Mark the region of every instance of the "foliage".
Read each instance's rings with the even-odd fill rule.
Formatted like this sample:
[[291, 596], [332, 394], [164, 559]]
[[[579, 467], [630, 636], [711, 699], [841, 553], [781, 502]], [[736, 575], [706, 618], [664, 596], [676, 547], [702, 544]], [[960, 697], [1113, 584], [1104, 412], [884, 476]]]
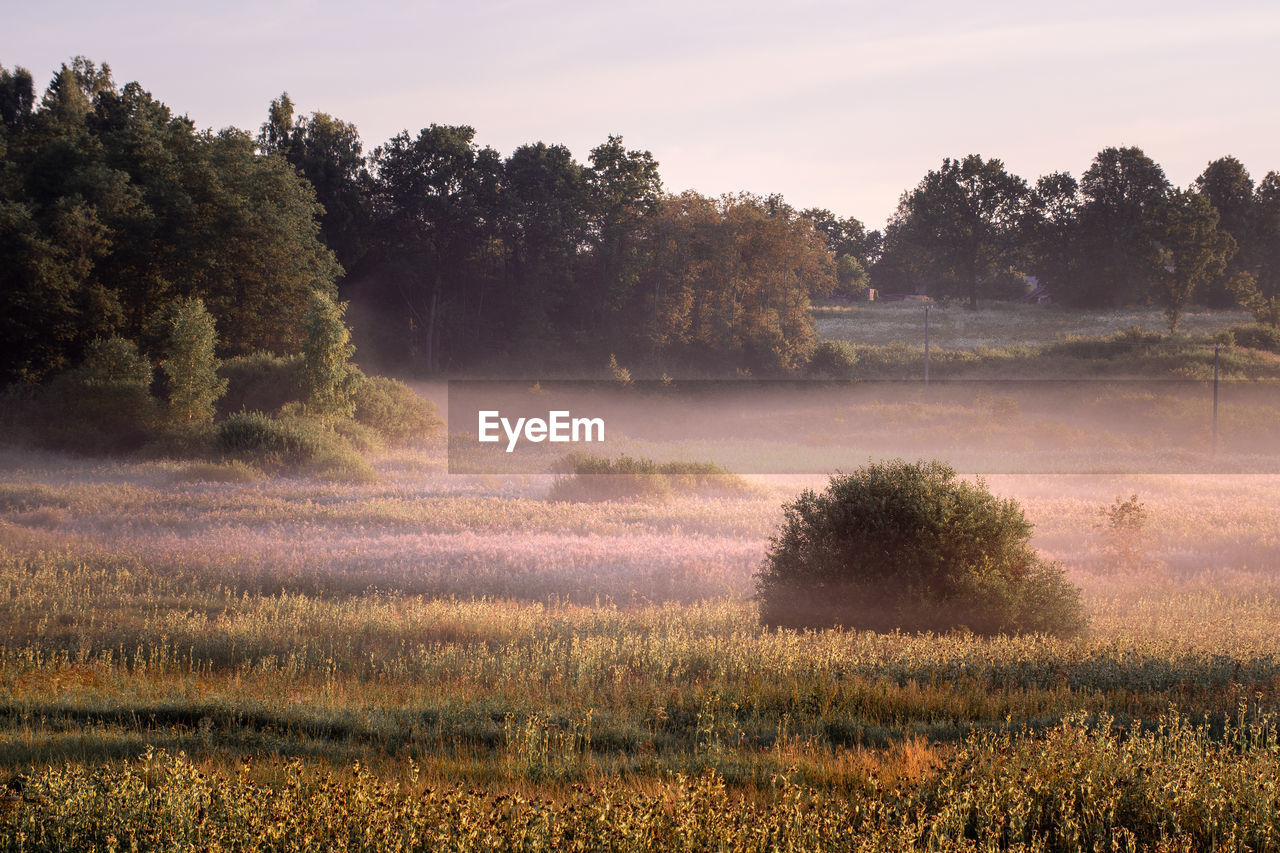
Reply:
[[257, 142], [263, 153], [280, 156], [297, 169], [315, 190], [317, 201], [322, 208], [319, 236], [345, 270], [350, 270], [366, 252], [372, 214], [369, 187], [370, 180], [359, 135], [355, 126], [322, 112], [314, 112], [310, 116], [294, 118], [292, 101], [285, 92], [270, 105], [267, 122], [262, 125]]
[[714, 364], [729, 364], [767, 373], [795, 369], [807, 361], [817, 340], [808, 311], [810, 295], [829, 293], [836, 283], [834, 261], [811, 220], [794, 212], [777, 197], [762, 198], [745, 194], [713, 200], [690, 191], [664, 200], [649, 224], [648, 242], [653, 248], [653, 259], [642, 274], [633, 314], [649, 322], [648, 348], [657, 354]]
[[840, 379], [852, 379], [858, 360], [858, 353], [852, 345], [844, 341], [822, 341], [815, 349], [806, 369], [809, 374], [821, 377]]
[[300, 401], [304, 398], [303, 381], [303, 358], [301, 354], [284, 357], [261, 351], [223, 361], [218, 371], [228, 382], [227, 394], [220, 401], [220, 414], [225, 415], [242, 410], [255, 410], [269, 413], [278, 411], [288, 403]]
[[407, 444], [436, 435], [443, 427], [443, 422], [439, 417], [433, 403], [421, 397], [400, 381], [380, 376], [369, 376], [359, 381], [353, 396], [355, 421], [375, 430], [393, 444]]
[[927, 281], [937, 283], [930, 290], [931, 294], [956, 293], [966, 296], [970, 307], [976, 307], [980, 284], [1008, 265], [1019, 231], [1029, 193], [1024, 179], [1008, 173], [1001, 161], [972, 154], [961, 160], [945, 159], [938, 170], [928, 172], [915, 189], [904, 195], [886, 233], [887, 249], [912, 255]]
[[1252, 217], [1250, 238], [1245, 244], [1245, 268], [1249, 271], [1233, 277], [1231, 287], [1239, 303], [1252, 312], [1259, 323], [1267, 324], [1275, 328], [1280, 327], [1280, 172], [1272, 171], [1267, 174], [1255, 191], [1251, 208]]
[[152, 332], [157, 313], [176, 300], [199, 296], [220, 322], [225, 344], [231, 352], [296, 345], [307, 298], [315, 287], [330, 289], [339, 271], [332, 254], [319, 241], [314, 216], [319, 212], [311, 186], [283, 159], [258, 156], [248, 135], [237, 131], [197, 132], [189, 119], [175, 115], [135, 82], [116, 88], [108, 68], [79, 58], [61, 69], [32, 113], [11, 127], [3, 151], [5, 180], [0, 182], [0, 300], [0, 380], [38, 381], [78, 361], [93, 338], [121, 334], [153, 353], [163, 348], [168, 329]]
[[217, 338], [214, 321], [199, 298], [190, 298], [181, 304], [172, 320], [172, 325], [166, 357], [161, 366], [168, 379], [169, 410], [171, 419], [178, 424], [212, 424], [216, 401], [225, 394], [229, 381], [218, 377], [217, 372], [220, 363], [215, 354]]
[[1236, 254], [1237, 244], [1231, 236], [1218, 228], [1219, 216], [1211, 202], [1204, 196], [1193, 192], [1173, 191], [1151, 209], [1149, 226], [1157, 243], [1161, 269], [1153, 276], [1152, 294], [1156, 302], [1164, 309], [1171, 333], [1176, 331], [1179, 320], [1194, 296], [1223, 274], [1231, 258]]
[[79, 377], [88, 386], [104, 387], [127, 385], [149, 388], [152, 380], [151, 366], [139, 352], [137, 346], [132, 341], [116, 336], [103, 339], [98, 339], [89, 345]]
[[1207, 199], [1219, 216], [1219, 228], [1233, 240], [1237, 248], [1218, 275], [1207, 281], [1198, 297], [1202, 304], [1217, 308], [1234, 307], [1241, 278], [1255, 278], [1259, 246], [1254, 205], [1254, 182], [1241, 162], [1233, 157], [1223, 157], [1209, 163], [1194, 183], [1195, 191]]
[[1079, 279], [1084, 261], [1079, 247], [1082, 198], [1078, 181], [1070, 173], [1056, 172], [1040, 177], [1031, 191], [1022, 230], [1023, 247], [1027, 257], [1028, 271], [1057, 299], [1068, 302], [1077, 297], [1080, 287]]
[[1059, 568], [1042, 560], [1028, 543], [1033, 528], [1014, 501], [996, 499], [983, 485], [958, 481], [952, 468], [940, 462], [912, 463], [897, 461], [870, 464], [849, 475], [833, 476], [822, 495], [806, 490], [785, 508], [786, 520], [756, 581], [762, 621], [771, 626], [822, 627], [833, 625], [880, 630], [944, 630], [961, 626], [983, 634], [1028, 631], [1073, 635], [1085, 624], [1077, 590], [1066, 581]]
[[1280, 354], [1280, 329], [1274, 326], [1261, 325], [1232, 327], [1229, 331], [1235, 345]]
[[1151, 212], [1171, 189], [1163, 169], [1137, 147], [1109, 147], [1099, 152], [1079, 184], [1084, 199], [1080, 208], [1077, 250], [1086, 259], [1077, 290], [1062, 295], [1069, 303], [1115, 307], [1136, 303], [1145, 297], [1162, 263], [1151, 230]]
[[350, 360], [355, 350], [350, 341], [350, 331], [342, 319], [348, 303], [336, 303], [324, 292], [316, 291], [313, 295], [306, 323], [306, 338], [303, 345], [303, 361], [301, 379], [307, 405], [326, 419], [351, 417], [355, 409], [354, 394], [362, 377]]
[[467, 283], [477, 274], [478, 255], [491, 234], [501, 161], [496, 151], [475, 145], [473, 127], [432, 125], [413, 136], [404, 131], [373, 151], [372, 161], [376, 207], [383, 215], [377, 223], [386, 250], [379, 263], [395, 287], [396, 314], [407, 317], [408, 358], [431, 373], [443, 365], [442, 353], [463, 343], [455, 334], [462, 331], [449, 320], [466, 315], [471, 295]]
[[647, 459], [622, 456], [613, 459], [585, 454], [573, 454], [562, 461], [563, 474], [554, 480], [549, 496], [552, 501], [597, 501], [665, 498], [674, 492], [740, 492], [749, 488], [743, 479], [715, 463], [675, 461], [660, 463]]
[[294, 414], [274, 418], [259, 412], [246, 411], [233, 414], [217, 425], [217, 446], [225, 453], [242, 459], [266, 471], [314, 471], [336, 479], [371, 479], [375, 474], [344, 437], [320, 420]]
[[139, 449], [145, 442], [159, 422], [159, 405], [150, 392], [152, 369], [132, 341], [114, 336], [96, 340], [89, 345], [83, 366], [53, 378], [41, 391], [36, 441], [43, 446], [92, 453]]
[[1116, 569], [1123, 572], [1135, 572], [1143, 568], [1146, 561], [1146, 549], [1148, 513], [1145, 504], [1140, 501], [1136, 493], [1125, 499], [1118, 496], [1113, 504], [1099, 511], [1107, 543], [1107, 549]]
[[617, 360], [616, 355], [611, 353], [607, 367], [610, 374], [611, 379], [620, 386], [628, 386], [632, 384], [632, 378], [630, 370], [620, 365]]

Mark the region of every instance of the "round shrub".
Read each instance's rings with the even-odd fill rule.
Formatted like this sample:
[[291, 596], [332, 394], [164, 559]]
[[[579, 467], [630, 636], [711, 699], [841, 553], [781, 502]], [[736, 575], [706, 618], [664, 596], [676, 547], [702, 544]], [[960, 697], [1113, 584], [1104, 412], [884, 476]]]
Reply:
[[277, 465], [293, 465], [310, 461], [323, 451], [323, 434], [318, 430], [305, 428], [298, 422], [278, 419], [256, 411], [246, 411], [233, 414], [217, 426], [217, 438], [220, 448], [226, 452], [265, 456]]
[[[266, 471], [299, 470], [315, 473], [333, 479], [363, 481], [375, 479], [375, 471], [352, 446], [351, 441], [332, 426], [317, 418], [291, 413], [287, 412], [275, 418], [260, 412], [237, 412], [218, 424], [216, 434], [218, 448], [232, 457], [239, 457]], [[346, 423], [352, 432], [361, 430], [358, 424]]]
[[1066, 580], [1060, 568], [1041, 559], [1028, 543], [1033, 529], [1016, 502], [993, 497], [984, 484], [962, 481], [945, 463], [893, 461], [866, 465], [851, 474], [833, 476], [822, 494], [807, 490], [786, 507], [783, 529], [772, 541], [765, 565], [755, 580], [762, 621], [772, 627], [815, 628], [841, 626], [869, 630], [943, 631], [960, 627], [980, 634], [1039, 632], [1070, 636], [1085, 627], [1078, 590]]
[[360, 381], [354, 393], [354, 420], [379, 432], [391, 443], [404, 444], [432, 437], [440, 432], [443, 423], [437, 414], [434, 404], [420, 397], [410, 388], [400, 381], [380, 376], [367, 376]]
[[815, 349], [807, 367], [808, 372], [812, 375], [840, 379], [852, 378], [858, 359], [858, 354], [851, 344], [844, 341], [823, 341]]

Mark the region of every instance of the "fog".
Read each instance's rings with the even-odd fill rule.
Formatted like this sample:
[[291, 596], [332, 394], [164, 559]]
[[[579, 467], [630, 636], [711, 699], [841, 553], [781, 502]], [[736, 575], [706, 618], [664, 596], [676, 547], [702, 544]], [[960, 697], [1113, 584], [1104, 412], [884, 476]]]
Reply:
[[[947, 460], [962, 477], [981, 476], [996, 495], [1017, 499], [1036, 528], [1033, 545], [1064, 568], [1092, 596], [1207, 587], [1247, 595], [1280, 593], [1280, 452], [1275, 449], [1275, 391], [1264, 384], [1220, 388], [1217, 452], [1213, 440], [1212, 389], [1207, 382], [1103, 382], [801, 383], [638, 383], [626, 388], [603, 383], [450, 383], [421, 386], [450, 419], [450, 440], [382, 454], [373, 461], [379, 478], [373, 483], [334, 483], [303, 477], [274, 477], [248, 483], [210, 482], [200, 465], [164, 460], [103, 461], [8, 450], [0, 456], [0, 547], [15, 553], [60, 552], [115, 567], [137, 565], [202, 577], [245, 591], [345, 597], [375, 589], [389, 593], [628, 605], [719, 598], [747, 599], [784, 505], [803, 488], [822, 488], [827, 475], [886, 457]], [[565, 455], [575, 453], [718, 463], [744, 477], [751, 488], [734, 494], [677, 493], [656, 499], [572, 503], [547, 499]], [[561, 409], [606, 420], [606, 441], [600, 444], [522, 443], [513, 454], [476, 444], [474, 413], [480, 406], [526, 416]], [[1136, 494], [1148, 510], [1139, 566], [1117, 567], [1101, 512], [1119, 498]]]
[[[548, 383], [461, 381], [449, 383], [450, 471], [457, 473], [547, 473], [567, 451], [609, 456], [625, 454], [658, 460], [709, 461], [741, 474], [824, 474], [884, 458], [943, 459], [963, 473], [1149, 473], [1280, 473], [1275, 413], [1280, 412], [1280, 385], [1223, 381], [1217, 390], [1217, 418], [1212, 381], [987, 380], [934, 382], [639, 382], [623, 387], [609, 382], [564, 382]], [[572, 418], [600, 418], [606, 423], [605, 442], [507, 441], [479, 443], [478, 412], [499, 413], [513, 423], [559, 411]]]

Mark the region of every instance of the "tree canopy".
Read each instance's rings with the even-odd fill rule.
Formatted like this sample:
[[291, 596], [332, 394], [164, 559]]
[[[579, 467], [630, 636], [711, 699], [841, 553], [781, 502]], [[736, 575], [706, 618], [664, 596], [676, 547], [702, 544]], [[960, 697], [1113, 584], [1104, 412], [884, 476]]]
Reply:
[[[80, 361], [92, 339], [118, 334], [158, 353], [168, 335], [163, 322], [173, 304], [191, 297], [201, 297], [223, 329], [223, 346], [230, 353], [297, 345], [308, 298], [316, 287], [332, 291], [340, 269], [321, 239], [316, 220], [319, 211], [312, 186], [281, 159], [258, 156], [253, 140], [241, 131], [201, 132], [133, 82], [116, 88], [109, 69], [79, 57], [56, 74], [38, 106], [27, 113], [20, 96], [12, 127], [8, 122], [0, 196], [0, 286], [5, 310], [0, 312], [0, 379], [37, 381]], [[11, 73], [0, 88], [23, 89]]]
[[218, 326], [220, 358], [261, 350], [298, 351], [314, 292], [348, 301], [363, 357], [407, 373], [429, 373], [548, 359], [600, 365], [612, 354], [629, 364], [784, 372], [805, 364], [817, 339], [808, 308], [812, 297], [858, 298], [869, 288], [967, 300], [1021, 296], [1038, 280], [1058, 302], [1096, 308], [1158, 303], [1175, 326], [1188, 304], [1245, 305], [1262, 320], [1280, 325], [1280, 179], [1273, 170], [1257, 184], [1232, 156], [1213, 160], [1187, 190], [1173, 188], [1160, 166], [1137, 147], [1104, 147], [1080, 178], [1058, 171], [1030, 183], [990, 156], [948, 157], [903, 196], [883, 235], [821, 206], [796, 211], [779, 195], [667, 193], [654, 154], [610, 134], [580, 163], [566, 146], [537, 140], [506, 155], [480, 143], [471, 126], [435, 124], [398, 134], [367, 153], [355, 126], [325, 112], [300, 113], [286, 92], [271, 102], [258, 132], [200, 130], [134, 82], [117, 86], [110, 68], [79, 56], [61, 67], [41, 93], [25, 68], [0, 71], [0, 381], [38, 382], [83, 362], [90, 342], [115, 336], [135, 342], [154, 365], [163, 356], [175, 307], [198, 297]]

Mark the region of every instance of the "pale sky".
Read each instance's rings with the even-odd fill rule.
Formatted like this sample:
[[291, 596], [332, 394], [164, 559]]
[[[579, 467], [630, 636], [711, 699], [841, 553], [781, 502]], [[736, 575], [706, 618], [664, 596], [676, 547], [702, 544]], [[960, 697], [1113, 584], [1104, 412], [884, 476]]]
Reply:
[[368, 152], [399, 131], [436, 123], [473, 125], [479, 141], [507, 155], [520, 143], [565, 143], [581, 161], [611, 133], [655, 154], [668, 191], [781, 193], [796, 207], [821, 206], [880, 228], [901, 195], [946, 156], [996, 156], [1029, 181], [1054, 170], [1081, 175], [1100, 148], [1136, 144], [1162, 165], [1174, 184], [1188, 185], [1210, 160], [1232, 153], [1258, 178], [1280, 167], [1280, 3], [1204, 2], [959, 3], [924, 0], [889, 2], [706, 2], [699, 0], [606, 3], [558, 0], [464, 3], [194, 2], [73, 2], [9, 7], [0, 36], [0, 65], [28, 67], [42, 87], [75, 54], [110, 64], [118, 85], [133, 80], [202, 128], [234, 126], [257, 132], [272, 98], [287, 90], [301, 113], [325, 111], [358, 126]]

